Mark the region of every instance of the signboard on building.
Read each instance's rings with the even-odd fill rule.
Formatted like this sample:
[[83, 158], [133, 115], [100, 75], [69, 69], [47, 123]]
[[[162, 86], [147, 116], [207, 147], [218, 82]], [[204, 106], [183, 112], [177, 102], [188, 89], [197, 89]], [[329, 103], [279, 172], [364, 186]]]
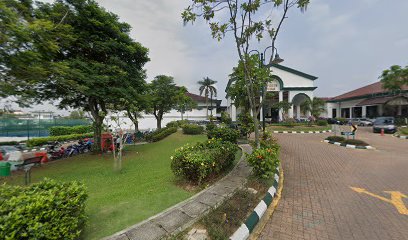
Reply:
[[267, 92], [276, 91], [280, 91], [280, 85], [278, 81], [276, 80], [272, 80], [272, 81], [267, 83]]

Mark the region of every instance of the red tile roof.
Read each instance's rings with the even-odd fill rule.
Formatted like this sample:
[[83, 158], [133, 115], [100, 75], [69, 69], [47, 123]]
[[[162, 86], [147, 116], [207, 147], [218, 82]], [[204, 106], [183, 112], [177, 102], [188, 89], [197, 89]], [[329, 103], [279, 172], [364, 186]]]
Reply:
[[[336, 101], [341, 100], [358, 97], [367, 95], [372, 94], [387, 92], [389, 92], [389, 90], [384, 89], [381, 82], [377, 82], [372, 84], [371, 84], [354, 90], [340, 95], [332, 98], [331, 97], [330, 101]], [[408, 90], [408, 85], [404, 85], [401, 90]]]
[[[205, 98], [206, 97], [202, 96], [188, 92], [185, 94], [190, 97], [195, 101], [201, 101], [205, 102]], [[216, 97], [213, 97], [213, 102], [219, 101], [221, 100], [217, 100]], [[210, 101], [210, 96], [208, 99], [209, 103]]]

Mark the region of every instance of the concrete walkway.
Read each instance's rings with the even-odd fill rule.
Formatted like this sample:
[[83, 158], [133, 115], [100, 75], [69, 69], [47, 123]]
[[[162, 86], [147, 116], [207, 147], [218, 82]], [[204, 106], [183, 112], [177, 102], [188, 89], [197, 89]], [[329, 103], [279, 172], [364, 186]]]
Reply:
[[190, 226], [206, 213], [212, 208], [222, 203], [226, 198], [234, 193], [234, 191], [241, 187], [246, 183], [246, 179], [250, 173], [250, 168], [245, 160], [245, 156], [244, 153], [248, 153], [252, 150], [248, 144], [239, 146], [243, 149], [243, 154], [237, 166], [225, 177], [212, 186], [204, 190], [190, 198], [168, 209], [157, 215], [104, 239], [114, 240], [131, 240], [135, 239], [140, 240], [155, 240], [182, 231]]

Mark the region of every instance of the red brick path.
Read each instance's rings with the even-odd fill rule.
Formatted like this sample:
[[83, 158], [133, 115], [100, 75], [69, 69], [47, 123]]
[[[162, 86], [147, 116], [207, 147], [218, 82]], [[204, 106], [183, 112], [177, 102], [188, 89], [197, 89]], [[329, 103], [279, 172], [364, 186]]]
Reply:
[[[391, 195], [383, 191], [399, 191], [408, 196], [408, 140], [398, 139], [388, 135], [382, 137], [377, 134], [372, 134], [369, 129], [359, 128], [357, 137], [377, 148], [377, 150], [358, 150], [332, 145], [322, 142], [323, 138], [329, 134], [274, 134], [278, 139], [282, 147], [281, 156], [284, 172], [284, 182], [283, 195], [276, 210], [264, 229], [259, 239], [343, 239], [347, 240], [356, 239], [364, 239], [377, 240], [392, 239], [399, 240], [408, 239], [408, 215], [401, 215], [393, 205], [371, 196], [353, 191], [350, 187], [364, 188], [370, 192], [389, 199]], [[404, 204], [408, 209], [408, 198], [404, 198]]]

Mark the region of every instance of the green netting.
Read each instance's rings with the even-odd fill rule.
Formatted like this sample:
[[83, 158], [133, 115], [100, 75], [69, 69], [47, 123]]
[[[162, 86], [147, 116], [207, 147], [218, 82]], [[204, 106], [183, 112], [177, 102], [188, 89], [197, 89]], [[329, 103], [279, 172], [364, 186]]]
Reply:
[[7, 118], [0, 118], [0, 137], [24, 137], [31, 136], [29, 137], [49, 136], [49, 128], [55, 126], [65, 126], [88, 125], [92, 123], [88, 120], [84, 119], [31, 119], [25, 120], [27, 119]]

